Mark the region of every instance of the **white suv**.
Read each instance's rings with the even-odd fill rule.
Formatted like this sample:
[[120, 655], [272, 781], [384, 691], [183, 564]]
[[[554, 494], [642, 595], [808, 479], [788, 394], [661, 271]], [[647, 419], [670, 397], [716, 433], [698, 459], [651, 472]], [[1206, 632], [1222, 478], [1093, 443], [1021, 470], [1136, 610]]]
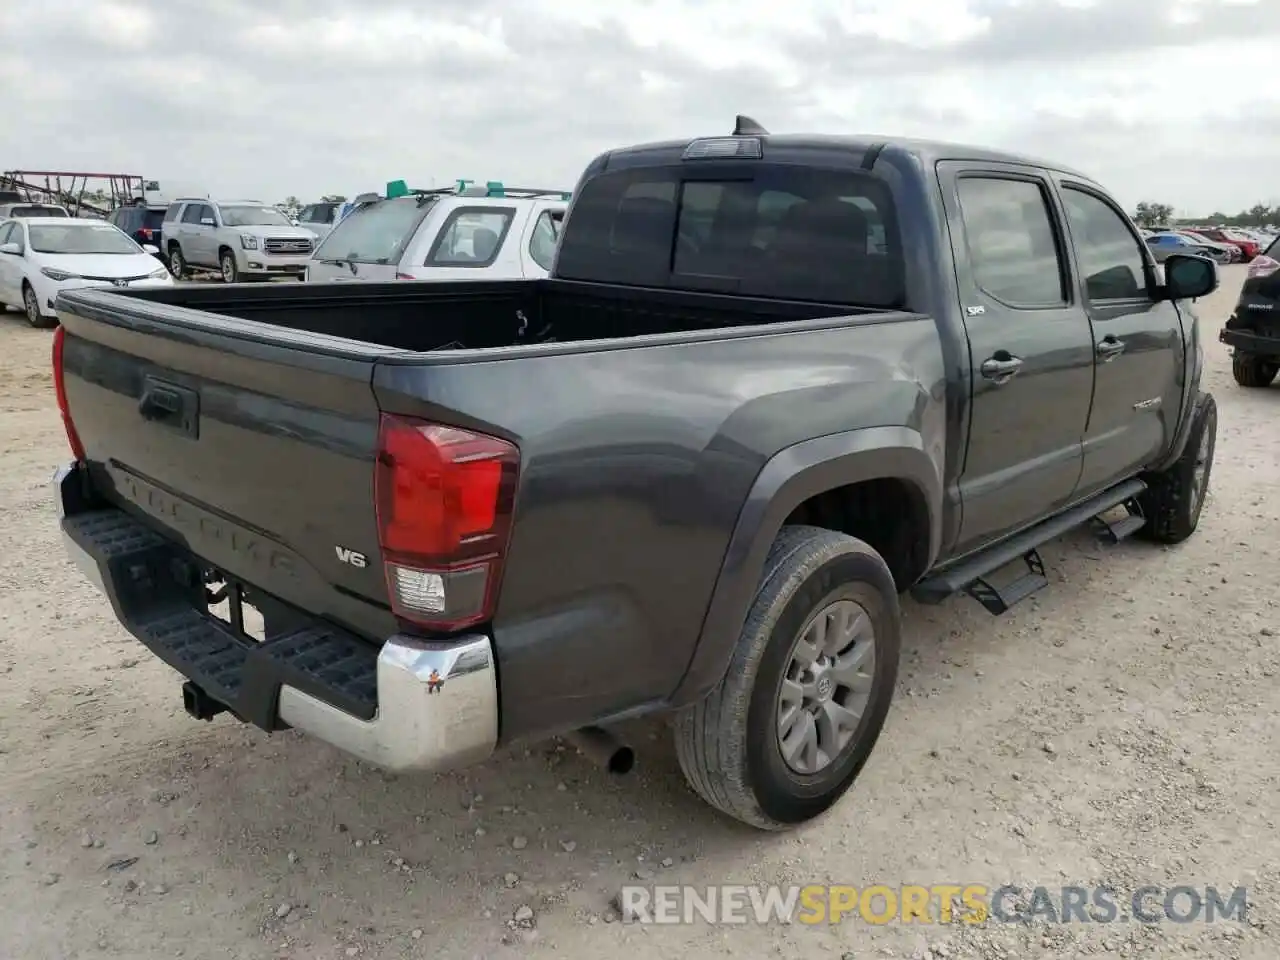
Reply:
[[193, 268], [215, 269], [226, 283], [284, 275], [302, 276], [315, 244], [314, 234], [292, 224], [280, 210], [259, 201], [217, 201], [195, 198], [179, 200], [168, 206], [162, 228], [162, 248], [174, 276], [182, 278]]
[[312, 256], [305, 277], [308, 282], [349, 281], [505, 279], [546, 277], [551, 267], [568, 201], [567, 191], [506, 188], [497, 183], [487, 187], [415, 191], [359, 206], [338, 222]]

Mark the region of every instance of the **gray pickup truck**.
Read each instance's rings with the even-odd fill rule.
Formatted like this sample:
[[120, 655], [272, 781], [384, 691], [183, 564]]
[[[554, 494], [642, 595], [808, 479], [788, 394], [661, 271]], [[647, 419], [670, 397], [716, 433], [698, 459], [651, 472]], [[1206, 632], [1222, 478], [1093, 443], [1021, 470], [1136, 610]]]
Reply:
[[614, 150], [593, 160], [576, 187], [550, 279], [489, 282], [238, 285], [62, 294], [54, 350], [57, 395], [74, 459], [55, 478], [61, 528], [70, 553], [132, 635], [181, 674], [187, 711], [204, 720], [224, 711], [269, 731], [293, 727], [392, 771], [440, 770], [481, 761], [502, 745], [565, 735], [617, 771], [631, 766], [616, 723], [647, 714], [669, 714], [680, 764], [694, 790], [719, 810], [762, 829], [778, 829], [816, 817], [843, 796], [867, 760], [890, 708], [900, 651], [900, 593], [932, 604], [963, 591], [997, 614], [1047, 584], [1037, 546], [1086, 522], [1112, 542], [1133, 534], [1170, 545], [1194, 533], [1205, 498], [1217, 432], [1214, 400], [1199, 389], [1203, 348], [1190, 300], [1216, 289], [1216, 266], [1204, 257], [1171, 256], [1159, 271], [1135, 227], [1097, 183], [1062, 167], [980, 149], [917, 141], [771, 134], [742, 117], [734, 134]]

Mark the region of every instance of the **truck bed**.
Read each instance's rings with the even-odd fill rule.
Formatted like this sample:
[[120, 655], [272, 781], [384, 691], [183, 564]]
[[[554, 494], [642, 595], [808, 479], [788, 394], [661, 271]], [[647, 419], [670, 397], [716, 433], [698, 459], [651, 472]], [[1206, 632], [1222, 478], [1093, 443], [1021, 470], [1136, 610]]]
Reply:
[[252, 601], [274, 613], [282, 631], [337, 629], [374, 649], [404, 628], [392, 611], [375, 504], [375, 466], [380, 459], [380, 421], [397, 416], [498, 438], [519, 450], [518, 492], [491, 630], [500, 667], [523, 682], [501, 687], [503, 735], [536, 736], [617, 707], [666, 697], [683, 676], [738, 514], [766, 460], [793, 444], [857, 427], [899, 422], [933, 438], [944, 430], [943, 363], [935, 321], [926, 315], [616, 287], [557, 281], [190, 286], [128, 294], [93, 289], [68, 293], [58, 299], [66, 405], [83, 447], [82, 461], [96, 495], [227, 578], [247, 585]]
[[345, 338], [397, 350], [421, 352], [481, 350], [549, 342], [574, 343], [680, 333], [693, 333], [873, 312], [831, 304], [747, 299], [690, 292], [625, 288], [551, 279], [417, 283], [407, 282], [350, 282], [327, 284], [187, 285], [132, 292], [124, 296], [159, 308], [156, 313], [178, 319], [165, 306], [248, 320], [298, 331]]

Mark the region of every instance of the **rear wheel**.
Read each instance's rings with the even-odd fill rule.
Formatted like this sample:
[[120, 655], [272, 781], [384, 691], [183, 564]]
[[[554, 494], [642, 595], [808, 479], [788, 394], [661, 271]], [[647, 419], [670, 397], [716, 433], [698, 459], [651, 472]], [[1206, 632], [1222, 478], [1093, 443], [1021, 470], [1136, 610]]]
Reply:
[[1237, 354], [1232, 358], [1232, 370], [1234, 378], [1239, 385], [1252, 388], [1260, 388], [1269, 386], [1273, 381], [1280, 370], [1280, 364], [1275, 361], [1249, 355]]
[[41, 313], [38, 296], [29, 282], [24, 280], [22, 287], [24, 309], [29, 324], [34, 328], [46, 328], [54, 325], [55, 321], [46, 317]]
[[1212, 394], [1202, 394], [1197, 402], [1189, 435], [1182, 454], [1176, 462], [1162, 472], [1147, 477], [1148, 488], [1138, 498], [1147, 522], [1138, 532], [1143, 538], [1166, 544], [1177, 544], [1189, 538], [1196, 531], [1208, 490], [1216, 444], [1216, 404]]
[[678, 759], [689, 784], [708, 803], [732, 817], [763, 830], [781, 830], [819, 816], [842, 797], [862, 770], [884, 724], [896, 680], [900, 642], [898, 598], [892, 575], [881, 556], [860, 540], [827, 529], [805, 526], [785, 526], [770, 551], [761, 583], [723, 680], [703, 701], [680, 712], [673, 721]]

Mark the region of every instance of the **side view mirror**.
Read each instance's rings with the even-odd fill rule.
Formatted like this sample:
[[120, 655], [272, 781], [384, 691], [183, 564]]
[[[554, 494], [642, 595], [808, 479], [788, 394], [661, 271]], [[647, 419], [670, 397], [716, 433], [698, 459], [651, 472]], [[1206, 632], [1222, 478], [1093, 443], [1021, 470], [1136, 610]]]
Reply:
[[158, 247], [152, 244], [142, 244], [141, 246], [143, 251], [152, 255], [158, 255], [160, 251]]
[[1174, 300], [1193, 299], [1208, 295], [1219, 287], [1219, 278], [1217, 266], [1209, 257], [1195, 255], [1175, 254], [1168, 257], [1164, 264], [1165, 281], [1163, 287], [1163, 299]]
[[0, 244], [0, 254], [15, 255], [19, 255], [21, 252], [21, 247], [16, 243], [11, 243]]
[[214, 219], [210, 218], [202, 218], [200, 222], [202, 226], [207, 226], [211, 227], [216, 226]]

